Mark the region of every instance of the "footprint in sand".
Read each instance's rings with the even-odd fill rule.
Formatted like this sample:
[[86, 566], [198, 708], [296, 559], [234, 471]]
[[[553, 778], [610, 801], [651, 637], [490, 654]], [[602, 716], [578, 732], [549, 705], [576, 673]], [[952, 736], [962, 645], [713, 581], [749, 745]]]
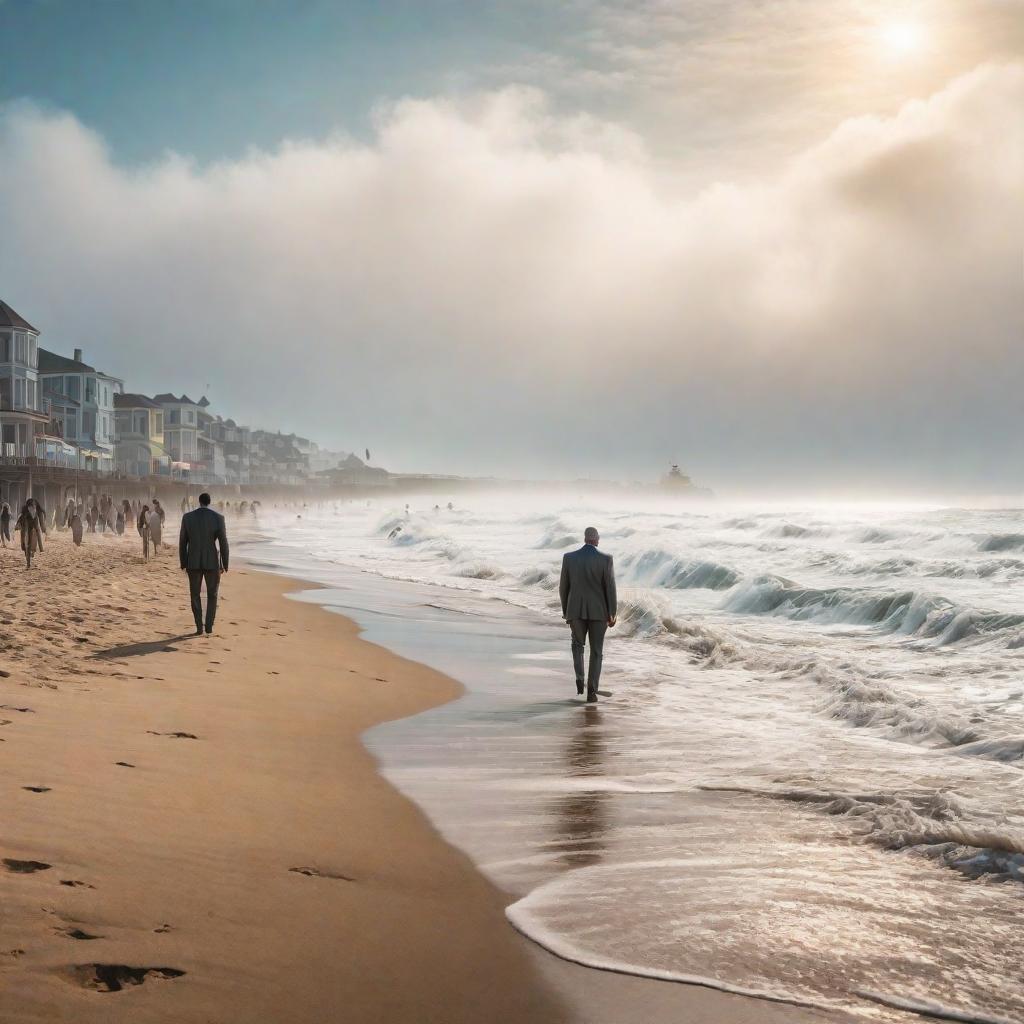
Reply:
[[135, 768], [136, 766], [134, 764], [122, 761], [117, 761], [119, 762], [115, 762], [116, 765], [130, 768]]
[[30, 860], [22, 860], [10, 858], [4, 858], [3, 863], [7, 870], [14, 873], [19, 873], [28, 874], [49, 869], [53, 866], [44, 862]]
[[78, 965], [72, 968], [72, 979], [84, 988], [100, 992], [117, 992], [128, 986], [142, 985], [148, 978], [172, 979], [184, 976], [186, 971], [169, 967], [135, 967], [126, 965], [93, 963]]
[[70, 926], [65, 928], [59, 928], [53, 929], [59, 934], [71, 939], [85, 941], [100, 939], [105, 936], [89, 933], [79, 928]]
[[33, 709], [26, 707], [16, 707], [8, 705], [0, 705], [0, 709], [11, 712], [28, 713], [35, 713]]
[[68, 887], [83, 887], [91, 889], [95, 888], [94, 886], [83, 881], [70, 879], [68, 880], [60, 880], [59, 884]]
[[161, 732], [147, 730], [147, 733], [152, 735], [169, 737], [174, 738], [179, 738], [198, 739], [198, 736], [190, 733], [181, 731]]
[[314, 867], [295, 867], [289, 869], [289, 873], [295, 873], [310, 877], [317, 877], [335, 880], [342, 880], [352, 882], [356, 881], [353, 877], [338, 873], [327, 872]]
[[28, 791], [35, 793], [43, 793], [50, 792], [52, 788], [45, 786], [33, 786], [23, 786], [22, 789]]

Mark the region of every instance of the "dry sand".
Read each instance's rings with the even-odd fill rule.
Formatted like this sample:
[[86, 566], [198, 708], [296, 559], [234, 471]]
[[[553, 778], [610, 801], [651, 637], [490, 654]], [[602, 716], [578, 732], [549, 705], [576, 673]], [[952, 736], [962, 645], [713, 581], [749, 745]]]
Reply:
[[367, 727], [454, 698], [459, 687], [450, 679], [360, 640], [351, 621], [281, 595], [296, 584], [238, 565], [225, 577], [215, 637], [192, 638], [185, 580], [172, 547], [144, 564], [137, 536], [87, 535], [84, 547], [75, 550], [68, 534], [50, 534], [33, 570], [25, 572], [19, 549], [0, 551], [0, 777], [3, 786], [0, 843], [0, 1022], [271, 1024], [339, 1022], [549, 1022], [589, 1020], [588, 1002], [602, 1003], [601, 1020], [770, 1021], [819, 1020], [817, 1015], [687, 987], [638, 982], [564, 965], [536, 951], [503, 920], [504, 897], [434, 831], [418, 809], [383, 781], [358, 738]]

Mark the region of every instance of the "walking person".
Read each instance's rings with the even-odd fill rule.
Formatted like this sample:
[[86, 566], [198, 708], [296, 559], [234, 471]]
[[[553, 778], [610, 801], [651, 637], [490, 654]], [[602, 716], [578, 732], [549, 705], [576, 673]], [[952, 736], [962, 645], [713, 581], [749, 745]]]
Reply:
[[[212, 634], [216, 613], [221, 573], [228, 572], [229, 550], [224, 517], [210, 507], [211, 496], [205, 492], [199, 495], [199, 507], [182, 516], [179, 540], [179, 553], [181, 569], [188, 572], [191, 605], [197, 636], [203, 634], [205, 620], [205, 634]], [[207, 601], [204, 621], [200, 590], [205, 580]]]
[[148, 505], [143, 505], [141, 510], [137, 519], [137, 529], [142, 541], [142, 552], [144, 560], [149, 560], [150, 532], [150, 526], [149, 521], [150, 515]]
[[570, 627], [572, 638], [571, 648], [578, 695], [584, 693], [584, 648], [588, 640], [590, 645], [589, 665], [586, 677], [587, 703], [597, 703], [603, 656], [603, 646], [606, 630], [616, 624], [617, 598], [612, 556], [599, 552], [599, 534], [597, 528], [589, 527], [585, 530], [583, 547], [563, 556], [559, 590], [563, 617]]
[[20, 531], [20, 541], [22, 550], [26, 558], [26, 569], [31, 569], [32, 557], [37, 551], [43, 551], [42, 537], [46, 530], [45, 511], [34, 498], [29, 497], [21, 511], [15, 528]]
[[69, 518], [68, 523], [72, 533], [73, 543], [77, 546], [81, 546], [83, 538], [83, 523], [81, 505], [71, 507], [69, 514]]
[[12, 540], [10, 526], [12, 515], [9, 503], [3, 502], [0, 506], [0, 542], [5, 549]]
[[158, 500], [154, 497], [152, 508], [150, 512], [148, 520], [150, 536], [152, 543], [154, 555], [157, 555], [162, 546], [162, 528], [165, 514]]

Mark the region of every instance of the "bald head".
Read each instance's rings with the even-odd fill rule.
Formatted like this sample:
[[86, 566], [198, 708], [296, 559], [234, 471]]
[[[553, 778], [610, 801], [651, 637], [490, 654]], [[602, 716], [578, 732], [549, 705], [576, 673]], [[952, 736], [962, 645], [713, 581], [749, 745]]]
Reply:
[[594, 527], [586, 527], [584, 534], [584, 539], [585, 543], [597, 546], [599, 542], [600, 538], [598, 530]]

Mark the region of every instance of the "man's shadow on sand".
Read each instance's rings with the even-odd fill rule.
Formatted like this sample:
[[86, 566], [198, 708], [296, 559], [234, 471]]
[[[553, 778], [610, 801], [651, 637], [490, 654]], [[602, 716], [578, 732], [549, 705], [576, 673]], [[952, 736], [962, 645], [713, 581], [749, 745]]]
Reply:
[[197, 634], [189, 633], [173, 637], [115, 647], [96, 652], [90, 657], [94, 659], [113, 659], [125, 657], [140, 656], [164, 652], [173, 652], [178, 649], [171, 645], [187, 640], [194, 639]]

